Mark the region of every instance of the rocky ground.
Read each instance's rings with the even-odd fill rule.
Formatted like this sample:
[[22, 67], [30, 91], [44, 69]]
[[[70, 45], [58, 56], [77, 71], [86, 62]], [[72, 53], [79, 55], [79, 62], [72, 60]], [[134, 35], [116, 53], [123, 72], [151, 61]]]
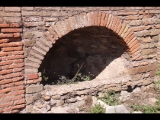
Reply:
[[155, 88], [155, 84], [152, 84], [146, 87], [139, 87], [135, 88], [132, 92], [122, 91], [119, 93], [115, 94], [115, 98], [119, 101], [121, 101], [120, 104], [114, 106], [110, 106], [106, 104], [100, 100], [95, 97], [90, 98], [86, 99], [86, 100], [83, 106], [78, 107], [76, 104], [72, 104], [69, 106], [62, 107], [58, 107], [52, 108], [52, 112], [50, 113], [89, 113], [88, 110], [89, 109], [95, 105], [95, 104], [99, 103], [105, 107], [106, 109], [105, 113], [142, 113], [142, 111], [134, 111], [131, 107], [131, 105], [150, 105], [154, 106], [158, 100], [158, 98], [160, 91], [156, 89]]

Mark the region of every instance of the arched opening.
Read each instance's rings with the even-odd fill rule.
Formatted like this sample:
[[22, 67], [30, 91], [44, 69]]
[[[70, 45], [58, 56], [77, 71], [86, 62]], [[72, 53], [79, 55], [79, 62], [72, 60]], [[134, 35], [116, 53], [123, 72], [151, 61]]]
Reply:
[[96, 79], [94, 78], [100, 79], [104, 79], [108, 78], [115, 77], [121, 74], [125, 71], [125, 68], [129, 67], [129, 57], [128, 53], [127, 53], [129, 49], [126, 43], [121, 37], [111, 30], [105, 27], [99, 26], [90, 26], [88, 27], [87, 27], [76, 29], [70, 32], [59, 39], [57, 41], [47, 53], [44, 58], [41, 65], [40, 66], [39, 70], [42, 74], [42, 82], [41, 82], [43, 85], [48, 84], [53, 84], [73, 82], [78, 82], [82, 81]]

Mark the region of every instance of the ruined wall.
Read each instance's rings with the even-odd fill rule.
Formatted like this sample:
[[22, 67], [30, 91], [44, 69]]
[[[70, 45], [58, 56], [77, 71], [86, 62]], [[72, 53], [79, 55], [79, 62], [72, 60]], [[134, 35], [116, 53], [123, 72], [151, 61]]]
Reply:
[[[0, 71], [1, 87], [0, 85], [1, 96], [9, 94], [12, 94], [12, 97], [4, 107], [4, 104], [0, 106], [0, 112], [19, 112], [19, 108], [23, 108], [25, 107], [24, 103], [27, 101], [23, 101], [24, 97], [20, 98], [16, 98], [19, 100], [22, 99], [22, 102], [20, 102], [18, 107], [16, 107], [16, 101], [14, 104], [13, 102], [16, 97], [12, 93], [16, 90], [8, 88], [9, 90], [7, 94], [5, 93], [6, 88], [1, 86], [11, 83], [9, 81], [10, 78], [4, 78], [11, 72], [16, 73], [16, 71], [12, 68], [3, 68], [3, 66], [8, 64], [12, 64], [13, 60], [12, 59], [22, 59], [22, 63], [19, 63], [20, 68], [17, 73], [21, 75], [16, 76], [11, 76], [11, 78], [20, 79], [22, 88], [22, 93], [18, 93], [22, 96], [25, 95], [23, 86], [27, 88], [26, 89], [30, 91], [26, 96], [29, 99], [32, 95], [34, 99], [35, 93], [42, 91], [42, 86], [37, 84], [41, 81], [41, 73], [38, 73], [38, 69], [44, 57], [49, 50], [59, 38], [64, 35], [73, 30], [83, 26], [79, 22], [78, 24], [74, 21], [70, 22], [70, 30], [64, 29], [60, 29], [67, 25], [68, 18], [73, 20], [75, 15], [83, 21], [84, 16], [93, 12], [102, 12], [104, 15], [95, 13], [92, 17], [91, 22], [87, 25], [84, 23], [86, 26], [92, 25], [97, 26], [100, 21], [94, 24], [92, 21], [97, 21], [97, 17], [101, 21], [105, 15], [108, 14], [111, 16], [108, 20], [107, 27], [111, 29], [116, 33], [117, 29], [119, 29], [118, 34], [120, 36], [127, 42], [131, 40], [130, 45], [132, 65], [132, 68], [128, 69], [128, 71], [131, 76], [132, 80], [126, 83], [126, 88], [128, 84], [132, 85], [136, 85], [143, 86], [151, 84], [155, 75], [156, 63], [159, 62], [159, 49], [158, 45], [160, 29], [160, 7], [0, 7], [0, 25], [2, 25], [1, 30], [0, 39], [1, 39], [0, 48]], [[2, 26], [4, 25], [8, 25], [7, 28], [9, 28], [12, 23], [17, 23], [22, 26], [16, 26], [23, 29], [22, 34], [16, 34], [22, 31], [7, 30], [9, 31], [2, 30], [6, 26]], [[6, 50], [10, 44], [14, 49], [10, 51], [18, 50], [16, 51], [24, 51], [20, 52], [14, 54], [22, 54], [17, 57], [9, 57], [15, 53], [8, 54]], [[20, 38], [19, 43], [15, 44], [12, 45], [12, 40], [7, 41], [13, 37], [17, 35]], [[9, 98], [6, 96], [0, 98], [1, 104], [5, 99], [5, 101]], [[8, 32], [12, 32], [15, 33], [8, 36], [2, 35]], [[10, 58], [12, 63], [3, 64], [4, 60], [8, 62]], [[21, 48], [21, 43], [24, 43], [23, 50]], [[31, 104], [34, 100], [33, 98], [31, 102], [27, 102], [27, 104]], [[13, 47], [18, 45], [18, 49]], [[5, 47], [5, 41], [8, 42]], [[114, 27], [115, 23], [118, 26]], [[14, 82], [11, 82], [15, 87]], [[24, 58], [22, 57], [24, 52]], [[58, 22], [63, 21], [65, 22]], [[5, 82], [2, 81], [5, 80]]]

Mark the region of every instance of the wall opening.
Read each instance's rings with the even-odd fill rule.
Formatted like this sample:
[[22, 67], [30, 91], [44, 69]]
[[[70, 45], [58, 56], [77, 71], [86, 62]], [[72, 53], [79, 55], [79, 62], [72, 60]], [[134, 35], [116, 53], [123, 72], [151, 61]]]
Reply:
[[111, 30], [105, 27], [99, 26], [89, 26], [91, 27], [86, 27], [77, 29], [70, 32], [59, 39], [47, 53], [40, 66], [39, 70], [42, 74], [42, 80], [41, 82], [43, 85], [50, 84], [67, 83], [71, 81], [75, 76], [78, 71], [79, 74], [80, 72], [82, 77], [78, 77], [73, 81], [78, 82], [86, 80], [85, 77], [86, 76], [90, 77], [91, 80], [96, 78], [99, 79], [105, 79], [118, 76], [119, 75], [125, 72], [125, 68], [129, 67], [130, 63], [129, 60], [128, 49], [129, 49], [125, 41], [118, 35]]

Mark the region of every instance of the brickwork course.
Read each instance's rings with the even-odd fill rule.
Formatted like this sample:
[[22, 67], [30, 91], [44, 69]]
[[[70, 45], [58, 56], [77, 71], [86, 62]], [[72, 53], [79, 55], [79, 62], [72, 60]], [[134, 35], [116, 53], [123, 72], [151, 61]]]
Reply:
[[19, 113], [21, 109], [26, 108], [26, 101], [25, 97], [40, 92], [36, 91], [29, 93], [25, 93], [27, 88], [39, 84], [42, 79], [41, 73], [38, 70], [45, 56], [49, 50], [53, 47], [57, 40], [68, 33], [77, 29], [86, 27], [91, 26], [102, 26], [106, 27], [111, 30], [116, 34], [120, 36], [126, 43], [129, 48], [128, 54], [130, 57], [131, 67], [127, 70], [132, 79], [132, 80], [124, 84], [133, 84], [137, 85], [144, 86], [148, 85], [152, 83], [155, 75], [156, 67], [159, 62], [159, 57], [160, 53], [159, 49], [160, 31], [160, 7], [0, 7], [0, 113]]

